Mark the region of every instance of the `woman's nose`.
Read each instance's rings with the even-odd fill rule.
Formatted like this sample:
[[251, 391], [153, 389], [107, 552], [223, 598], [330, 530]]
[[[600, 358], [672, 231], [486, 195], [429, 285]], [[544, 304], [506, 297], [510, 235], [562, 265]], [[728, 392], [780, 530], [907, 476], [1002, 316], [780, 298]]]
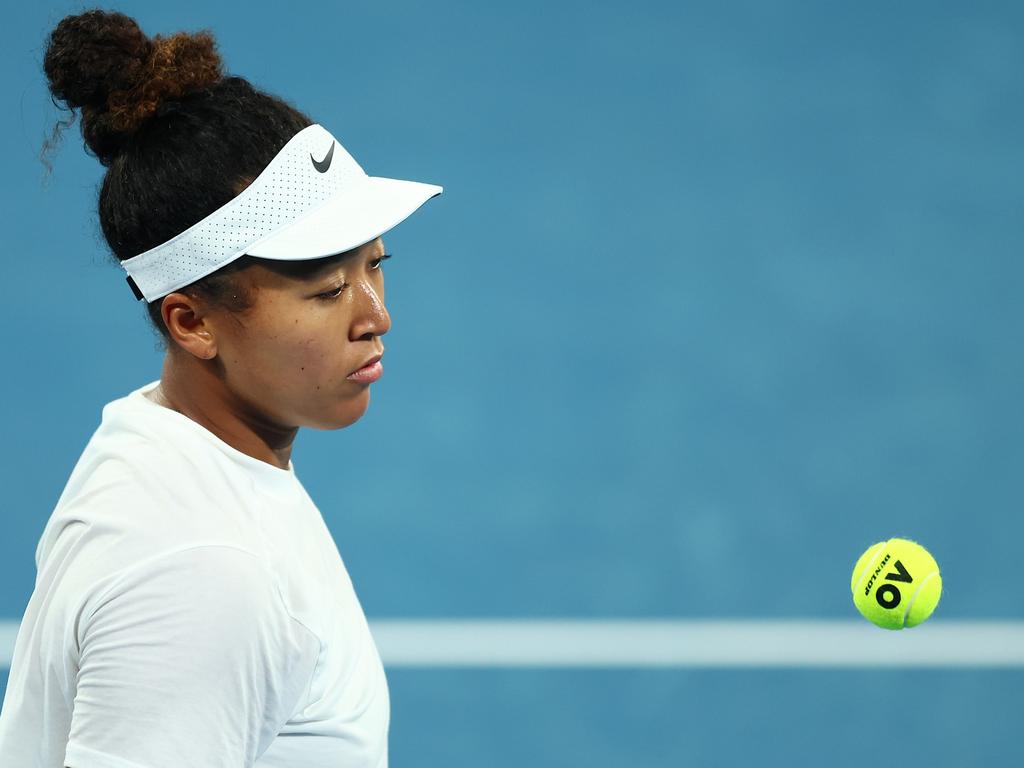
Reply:
[[358, 280], [353, 287], [353, 300], [355, 307], [355, 315], [351, 331], [353, 340], [362, 338], [368, 335], [381, 336], [388, 332], [391, 326], [390, 316], [385, 306], [382, 291], [367, 280]]

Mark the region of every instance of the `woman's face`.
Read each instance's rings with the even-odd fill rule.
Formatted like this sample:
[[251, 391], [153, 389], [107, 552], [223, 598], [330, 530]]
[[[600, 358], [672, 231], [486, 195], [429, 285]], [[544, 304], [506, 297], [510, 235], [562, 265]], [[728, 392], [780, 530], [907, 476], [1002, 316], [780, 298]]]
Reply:
[[391, 321], [384, 304], [383, 241], [379, 238], [342, 254], [306, 262], [260, 261], [235, 275], [252, 296], [252, 307], [240, 315], [212, 312], [206, 321], [211, 329], [225, 385], [241, 409], [257, 411], [246, 415], [280, 426], [338, 430], [360, 419], [368, 406], [370, 385], [345, 378], [385, 350], [381, 338], [390, 329]]

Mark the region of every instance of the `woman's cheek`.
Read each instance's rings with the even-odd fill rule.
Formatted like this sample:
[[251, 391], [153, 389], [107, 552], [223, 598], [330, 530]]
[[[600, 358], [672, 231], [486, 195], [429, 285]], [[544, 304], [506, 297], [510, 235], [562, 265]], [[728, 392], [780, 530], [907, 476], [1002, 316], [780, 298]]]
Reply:
[[325, 366], [325, 361], [329, 360], [330, 350], [321, 342], [315, 339], [307, 338], [290, 346], [290, 366], [294, 371], [297, 366], [299, 372], [309, 376], [318, 374]]

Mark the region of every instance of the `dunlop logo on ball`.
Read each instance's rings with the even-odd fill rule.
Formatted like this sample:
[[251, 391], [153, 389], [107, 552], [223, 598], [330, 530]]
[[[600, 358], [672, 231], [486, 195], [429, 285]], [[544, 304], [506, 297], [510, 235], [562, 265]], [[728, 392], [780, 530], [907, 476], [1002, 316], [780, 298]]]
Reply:
[[858, 559], [851, 580], [852, 599], [860, 613], [878, 626], [889, 629], [899, 629], [915, 626], [928, 618], [937, 606], [941, 595], [942, 583], [938, 566], [931, 554], [922, 546], [908, 539], [893, 538], [873, 545]]

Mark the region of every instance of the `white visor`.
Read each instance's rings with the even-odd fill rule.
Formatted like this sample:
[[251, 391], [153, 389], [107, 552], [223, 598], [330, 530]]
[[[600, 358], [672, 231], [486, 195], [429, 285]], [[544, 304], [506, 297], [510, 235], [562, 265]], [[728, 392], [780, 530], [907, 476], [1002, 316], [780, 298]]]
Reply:
[[317, 123], [296, 133], [249, 186], [233, 199], [175, 237], [143, 253], [120, 262], [128, 274], [127, 280], [137, 298], [151, 302], [212, 273], [245, 254], [277, 260], [309, 260], [334, 255], [361, 246], [396, 226], [429, 199], [442, 193], [442, 186], [410, 181], [368, 176], [333, 135]]

